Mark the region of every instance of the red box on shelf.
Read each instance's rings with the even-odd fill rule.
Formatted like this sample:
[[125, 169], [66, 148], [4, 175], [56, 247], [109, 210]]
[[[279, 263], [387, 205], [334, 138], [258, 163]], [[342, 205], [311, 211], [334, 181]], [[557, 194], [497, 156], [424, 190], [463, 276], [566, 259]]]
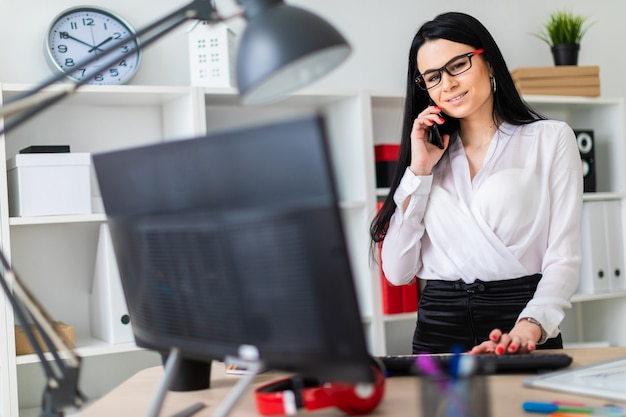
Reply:
[[389, 187], [394, 176], [399, 155], [400, 148], [400, 144], [381, 144], [375, 146], [376, 177], [377, 181], [377, 187], [381, 188], [385, 188]]

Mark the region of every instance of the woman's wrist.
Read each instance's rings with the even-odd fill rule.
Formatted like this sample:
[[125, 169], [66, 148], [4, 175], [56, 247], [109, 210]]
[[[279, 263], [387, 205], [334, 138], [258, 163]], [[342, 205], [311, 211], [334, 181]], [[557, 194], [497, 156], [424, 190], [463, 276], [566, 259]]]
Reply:
[[531, 317], [525, 317], [520, 320], [525, 320], [538, 326], [541, 332], [541, 333], [539, 340], [535, 343], [538, 345], [545, 343], [547, 339], [547, 333], [539, 321]]

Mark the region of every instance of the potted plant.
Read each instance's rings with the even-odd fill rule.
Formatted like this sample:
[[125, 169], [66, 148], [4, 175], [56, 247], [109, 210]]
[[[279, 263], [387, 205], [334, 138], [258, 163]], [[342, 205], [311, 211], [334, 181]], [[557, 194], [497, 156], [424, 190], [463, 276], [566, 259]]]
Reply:
[[548, 22], [543, 25], [544, 32], [534, 35], [547, 43], [551, 48], [555, 65], [577, 65], [578, 61], [578, 54], [581, 40], [592, 24], [587, 24], [587, 17], [575, 15], [571, 12], [564, 10], [553, 12], [549, 17]]

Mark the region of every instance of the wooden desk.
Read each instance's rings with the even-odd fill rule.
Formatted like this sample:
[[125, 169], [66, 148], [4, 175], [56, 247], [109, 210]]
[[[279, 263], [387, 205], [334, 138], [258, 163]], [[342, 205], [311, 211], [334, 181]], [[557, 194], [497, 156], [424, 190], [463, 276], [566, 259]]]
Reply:
[[[80, 412], [80, 417], [122, 417], [127, 416], [137, 417], [145, 414], [163, 372], [161, 366], [141, 371], [109, 393]], [[495, 375], [488, 377], [489, 381], [493, 417], [538, 416], [537, 414], [528, 414], [523, 412], [521, 406], [524, 401], [574, 401], [599, 406], [610, 401], [538, 389], [524, 388], [521, 382], [530, 375]], [[206, 417], [211, 416], [216, 407], [239, 377], [225, 375], [223, 366], [216, 363], [213, 367], [211, 389], [191, 392], [168, 392], [161, 415], [170, 416], [197, 402], [204, 402], [207, 406], [193, 417]], [[420, 402], [419, 378], [411, 377], [394, 377], [387, 379], [385, 397], [373, 415], [380, 416], [421, 417]], [[573, 349], [562, 351], [574, 357], [573, 367], [626, 356], [626, 347], [609, 348]], [[236, 417], [259, 417], [255, 407], [253, 396], [248, 392], [234, 409], [231, 416]], [[312, 413], [301, 411], [298, 415], [333, 416], [346, 416], [337, 408], [328, 408]], [[275, 373], [263, 373], [256, 378], [255, 385], [269, 382], [283, 376]]]

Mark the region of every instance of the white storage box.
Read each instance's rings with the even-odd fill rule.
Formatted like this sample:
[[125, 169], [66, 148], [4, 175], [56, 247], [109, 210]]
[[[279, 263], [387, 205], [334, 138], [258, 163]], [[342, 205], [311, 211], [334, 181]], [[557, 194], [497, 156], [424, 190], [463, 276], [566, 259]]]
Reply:
[[82, 214], [91, 213], [91, 184], [90, 173], [91, 157], [89, 153], [36, 153], [34, 154], [18, 154], [7, 161], [9, 196], [9, 206], [10, 216], [36, 216]]

